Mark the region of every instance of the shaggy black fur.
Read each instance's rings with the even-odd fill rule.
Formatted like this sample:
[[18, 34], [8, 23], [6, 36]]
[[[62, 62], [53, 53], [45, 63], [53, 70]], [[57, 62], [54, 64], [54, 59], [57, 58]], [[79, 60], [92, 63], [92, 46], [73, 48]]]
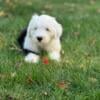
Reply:
[[26, 28], [21, 31], [17, 41], [18, 41], [19, 44], [21, 49], [22, 49], [25, 54], [32, 53], [37, 54], [35, 55], [39, 55], [39, 53], [26, 49], [23, 48], [24, 41], [27, 33], [27, 28]]
[[26, 35], [27, 31], [27, 28], [23, 29], [20, 33], [20, 34], [18, 38], [18, 42], [22, 50], [23, 48], [23, 46]]

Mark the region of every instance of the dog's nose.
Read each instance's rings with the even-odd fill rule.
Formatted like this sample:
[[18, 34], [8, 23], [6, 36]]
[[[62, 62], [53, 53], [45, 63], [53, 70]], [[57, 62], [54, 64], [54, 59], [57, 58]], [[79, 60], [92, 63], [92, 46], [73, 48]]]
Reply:
[[42, 37], [37, 37], [37, 39], [40, 43], [42, 41]]

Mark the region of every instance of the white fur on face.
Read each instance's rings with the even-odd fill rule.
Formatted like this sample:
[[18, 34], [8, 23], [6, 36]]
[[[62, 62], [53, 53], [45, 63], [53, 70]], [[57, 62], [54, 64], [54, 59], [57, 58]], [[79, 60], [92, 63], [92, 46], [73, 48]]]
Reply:
[[[52, 40], [50, 39], [55, 38], [59, 37], [59, 39], [62, 33], [62, 26], [54, 19], [56, 18], [47, 15], [43, 15], [39, 16], [38, 15], [34, 15], [31, 20], [29, 24], [28, 30], [28, 34], [30, 35], [33, 40], [34, 41], [38, 44], [40, 45], [43, 44], [47, 44]], [[40, 41], [38, 41], [38, 37], [42, 38], [42, 40]]]

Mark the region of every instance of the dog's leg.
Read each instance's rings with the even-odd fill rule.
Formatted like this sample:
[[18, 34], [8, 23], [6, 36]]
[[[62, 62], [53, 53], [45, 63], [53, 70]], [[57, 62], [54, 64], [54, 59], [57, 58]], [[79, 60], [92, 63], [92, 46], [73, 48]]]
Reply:
[[39, 62], [40, 57], [38, 57], [40, 56], [33, 53], [28, 53], [25, 57], [25, 61], [31, 63], [35, 63]]
[[23, 47], [25, 51], [26, 49], [27, 55], [25, 57], [25, 61], [31, 63], [37, 63], [38, 62], [40, 57], [39, 58], [39, 53], [40, 53], [39, 49], [36, 43], [34, 43], [34, 40], [33, 42], [29, 36], [26, 36], [25, 41]]
[[51, 46], [50, 44], [48, 49], [49, 57], [53, 60], [60, 61], [60, 57], [61, 45], [60, 40], [58, 38], [56, 41], [56, 39], [52, 41]]
[[60, 52], [54, 51], [53, 52], [49, 52], [49, 55], [50, 59], [58, 61], [60, 61]]

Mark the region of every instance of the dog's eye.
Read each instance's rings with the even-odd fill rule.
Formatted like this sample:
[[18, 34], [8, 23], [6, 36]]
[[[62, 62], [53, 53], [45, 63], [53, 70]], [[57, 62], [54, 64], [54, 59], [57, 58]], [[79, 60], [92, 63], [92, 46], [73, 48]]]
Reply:
[[46, 30], [46, 31], [50, 31], [47, 27]]
[[37, 27], [34, 27], [34, 30], [37, 30]]

